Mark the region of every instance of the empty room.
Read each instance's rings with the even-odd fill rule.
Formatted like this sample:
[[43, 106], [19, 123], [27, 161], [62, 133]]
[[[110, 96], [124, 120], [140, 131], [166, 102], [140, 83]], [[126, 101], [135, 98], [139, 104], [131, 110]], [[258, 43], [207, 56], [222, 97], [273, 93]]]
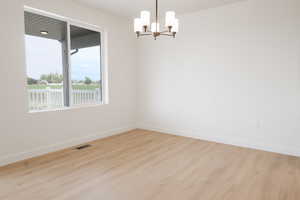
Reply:
[[300, 200], [300, 0], [43, 0], [2, 0], [0, 4], [0, 92], [0, 200]]

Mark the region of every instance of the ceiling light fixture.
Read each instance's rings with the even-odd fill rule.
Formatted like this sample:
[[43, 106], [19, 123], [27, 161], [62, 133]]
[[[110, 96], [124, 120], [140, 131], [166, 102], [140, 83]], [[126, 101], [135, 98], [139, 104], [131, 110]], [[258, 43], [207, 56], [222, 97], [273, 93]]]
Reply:
[[42, 30], [39, 32], [43, 35], [48, 35], [50, 33], [48, 31]]
[[160, 24], [158, 20], [158, 0], [156, 0], [156, 11], [155, 22], [150, 25], [150, 12], [148, 11], [141, 11], [141, 17], [139, 18], [134, 19], [134, 30], [137, 35], [138, 39], [141, 36], [153, 36], [155, 40], [159, 36], [163, 35], [164, 36], [171, 36], [174, 38], [178, 32], [179, 24], [178, 19], [175, 18], [175, 13], [174, 11], [170, 11], [166, 12], [165, 22], [165, 26], [168, 30], [160, 31]]

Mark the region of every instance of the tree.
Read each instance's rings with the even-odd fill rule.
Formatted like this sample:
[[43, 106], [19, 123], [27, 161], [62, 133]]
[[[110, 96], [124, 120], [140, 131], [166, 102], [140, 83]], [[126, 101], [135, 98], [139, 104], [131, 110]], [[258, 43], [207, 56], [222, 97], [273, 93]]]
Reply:
[[85, 77], [84, 83], [88, 85], [89, 85], [93, 82], [92, 81], [89, 77]]
[[38, 80], [34, 79], [30, 77], [27, 77], [27, 84], [29, 85], [33, 85], [38, 83]]
[[61, 74], [55, 73], [51, 73], [49, 74], [45, 74], [41, 75], [40, 80], [44, 80], [48, 82], [49, 83], [59, 83], [63, 82], [63, 75]]

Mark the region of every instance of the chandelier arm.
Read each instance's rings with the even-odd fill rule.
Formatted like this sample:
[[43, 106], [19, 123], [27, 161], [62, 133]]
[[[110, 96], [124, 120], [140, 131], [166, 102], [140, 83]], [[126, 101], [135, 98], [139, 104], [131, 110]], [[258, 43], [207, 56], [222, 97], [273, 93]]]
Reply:
[[173, 36], [173, 34], [163, 33], [162, 33], [159, 35], [166, 36]]
[[176, 36], [176, 32], [173, 32], [169, 33], [160, 33], [160, 35], [165, 36], [169, 36], [175, 38]]
[[170, 33], [168, 34], [173, 33], [167, 30], [164, 31], [160, 32], [163, 33]]
[[140, 36], [148, 36], [153, 34], [149, 32], [150, 33], [142, 33], [138, 35]]

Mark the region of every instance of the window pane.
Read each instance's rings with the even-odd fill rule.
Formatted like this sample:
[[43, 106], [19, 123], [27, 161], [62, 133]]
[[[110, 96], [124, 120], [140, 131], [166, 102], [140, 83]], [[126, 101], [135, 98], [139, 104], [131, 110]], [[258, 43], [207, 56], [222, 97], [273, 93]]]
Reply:
[[101, 93], [101, 79], [100, 44], [100, 33], [92, 31], [82, 28], [75, 26], [70, 26], [71, 42], [71, 70], [72, 92], [72, 104], [77, 105], [92, 104], [101, 103], [102, 96]]
[[64, 98], [64, 78], [63, 74], [64, 64], [66, 60], [66, 30], [67, 24], [61, 21], [46, 17], [26, 12], [25, 13], [25, 31], [26, 55], [27, 77], [27, 86], [29, 105], [29, 110], [39, 110], [52, 109], [64, 107], [65, 103]]

